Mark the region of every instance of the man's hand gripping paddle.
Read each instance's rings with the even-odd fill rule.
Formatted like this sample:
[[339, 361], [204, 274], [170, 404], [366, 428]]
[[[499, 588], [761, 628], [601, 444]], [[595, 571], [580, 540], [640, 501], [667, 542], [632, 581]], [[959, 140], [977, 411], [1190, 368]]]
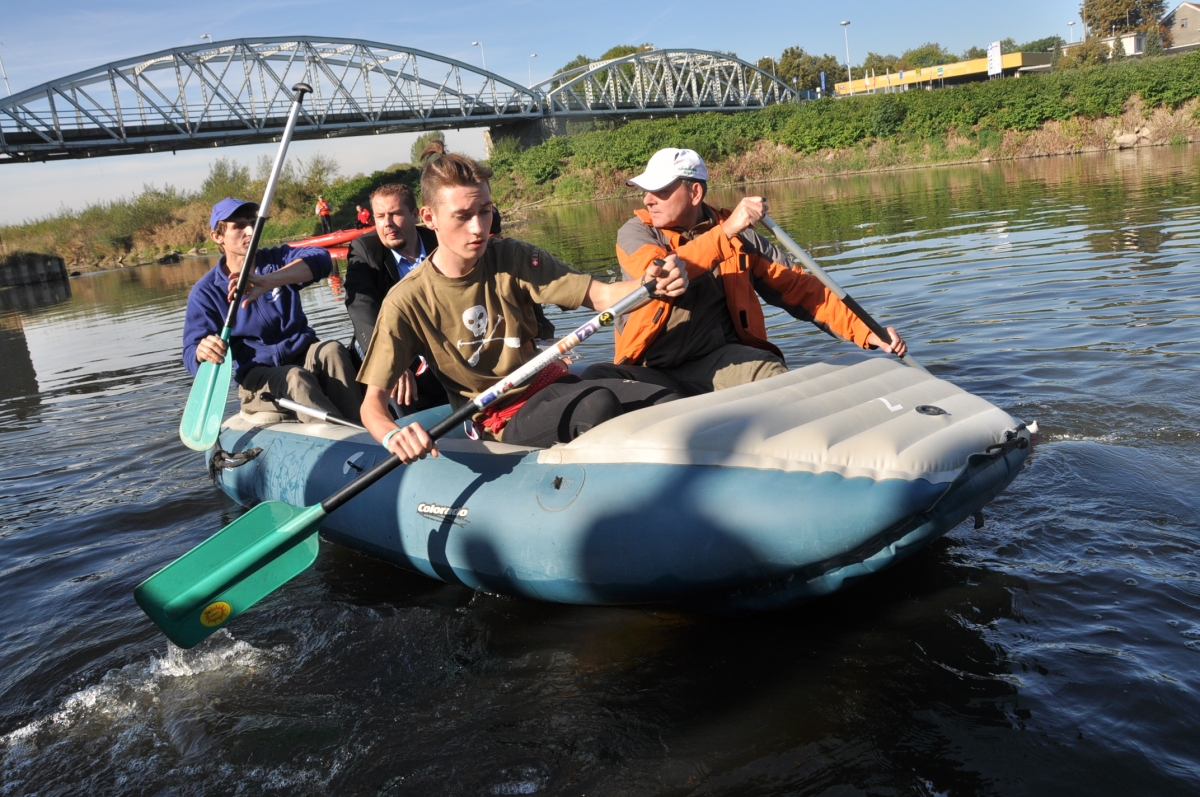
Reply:
[[[394, 470], [402, 461], [392, 455], [317, 505], [301, 508], [278, 501], [262, 502], [197, 547], [156, 573], [135, 589], [136, 602], [172, 642], [184, 648], [193, 647], [312, 564], [317, 555], [319, 525], [325, 517]], [[541, 369], [623, 315], [634, 310], [653, 297], [654, 282], [649, 280], [452, 414], [428, 430], [430, 438], [436, 440], [513, 389], [535, 376]]]
[[[761, 221], [806, 269], [816, 277], [850, 309], [880, 340], [892, 342], [890, 334], [828, 275], [775, 221], [768, 215], [764, 214]], [[902, 359], [906, 364], [924, 371], [927, 370], [907, 353]]]
[[[184, 410], [179, 429], [181, 439], [190, 449], [207, 452], [217, 441], [232, 378], [233, 351], [228, 346], [223, 361], [220, 365], [207, 361], [201, 362]], [[299, 83], [293, 87], [294, 97], [287, 122], [259, 209], [245, 261], [220, 333], [221, 339], [228, 345], [236, 313], [251, 276], [256, 270], [256, 255], [270, 205], [301, 108], [304, 95], [313, 91], [309, 84]]]

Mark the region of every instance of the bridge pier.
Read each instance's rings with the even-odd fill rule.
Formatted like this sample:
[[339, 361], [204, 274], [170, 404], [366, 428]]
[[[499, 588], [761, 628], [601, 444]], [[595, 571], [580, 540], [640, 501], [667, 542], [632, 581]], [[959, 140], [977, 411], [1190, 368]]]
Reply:
[[64, 261], [60, 257], [27, 252], [15, 252], [0, 261], [0, 286], [22, 286], [66, 280], [68, 276]]
[[544, 117], [540, 119], [514, 121], [491, 126], [484, 133], [486, 152], [490, 157], [500, 139], [516, 139], [519, 149], [524, 150], [538, 145], [550, 138], [567, 134], [567, 120], [557, 117]]

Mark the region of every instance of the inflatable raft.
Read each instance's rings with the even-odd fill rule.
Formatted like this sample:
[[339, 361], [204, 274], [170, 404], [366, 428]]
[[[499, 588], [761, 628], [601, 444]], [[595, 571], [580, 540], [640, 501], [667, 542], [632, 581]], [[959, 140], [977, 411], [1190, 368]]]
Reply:
[[[444, 582], [496, 593], [574, 604], [672, 603], [727, 612], [775, 608], [823, 595], [903, 559], [978, 512], [1013, 480], [1030, 451], [1031, 429], [982, 398], [888, 357], [855, 353], [814, 364], [765, 381], [653, 407], [616, 418], [569, 443], [538, 449], [472, 440], [458, 432], [439, 441], [440, 456], [399, 468], [324, 520], [321, 536]], [[218, 462], [245, 463], [216, 470], [221, 487], [247, 507], [272, 498], [300, 506], [316, 504], [386, 455], [367, 433], [324, 424], [262, 421], [261, 415], [230, 418], [222, 430]], [[449, 411], [443, 406], [416, 415], [427, 427]]]

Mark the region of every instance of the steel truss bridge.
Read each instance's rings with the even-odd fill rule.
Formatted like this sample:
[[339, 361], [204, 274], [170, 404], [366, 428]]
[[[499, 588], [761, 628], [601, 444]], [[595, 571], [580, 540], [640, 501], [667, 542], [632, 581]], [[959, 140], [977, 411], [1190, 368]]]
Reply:
[[299, 139], [472, 127], [502, 127], [536, 123], [552, 128], [569, 119], [679, 115], [693, 112], [755, 109], [800, 99], [792, 88], [751, 64], [723, 54], [696, 50], [661, 50], [644, 52], [571, 70], [530, 88], [462, 62], [419, 50], [380, 43], [324, 37], [277, 37], [230, 40], [167, 50], [112, 63], [23, 91], [0, 101], [0, 163], [43, 161], [246, 144], [276, 140], [284, 128], [293, 84], [302, 81], [314, 86], [294, 135]]

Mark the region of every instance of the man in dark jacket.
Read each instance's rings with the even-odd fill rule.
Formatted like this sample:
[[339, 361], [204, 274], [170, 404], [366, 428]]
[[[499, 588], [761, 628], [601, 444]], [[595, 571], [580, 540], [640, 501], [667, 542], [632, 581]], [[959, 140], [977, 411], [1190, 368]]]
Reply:
[[[279, 410], [264, 394], [287, 398], [357, 423], [362, 397], [347, 350], [335, 341], [319, 342], [302, 309], [299, 290], [329, 275], [333, 266], [328, 252], [320, 248], [283, 246], [258, 250], [241, 304], [236, 315], [228, 347], [218, 334], [247, 255], [258, 205], [227, 197], [215, 205], [210, 218], [211, 236], [222, 252], [221, 260], [190, 290], [183, 333], [183, 364], [195, 376], [202, 360], [218, 364], [231, 354], [243, 412]], [[317, 420], [301, 415], [300, 420]]]
[[[370, 342], [381, 302], [389, 290], [437, 248], [437, 237], [433, 231], [416, 225], [417, 207], [411, 191], [405, 185], [385, 184], [374, 191], [369, 199], [376, 228], [354, 240], [350, 247], [344, 284], [346, 296], [345, 303], [353, 325], [356, 353], [360, 361]], [[446, 403], [446, 393], [431, 370], [419, 360], [400, 379], [393, 392], [393, 399], [409, 413]]]

